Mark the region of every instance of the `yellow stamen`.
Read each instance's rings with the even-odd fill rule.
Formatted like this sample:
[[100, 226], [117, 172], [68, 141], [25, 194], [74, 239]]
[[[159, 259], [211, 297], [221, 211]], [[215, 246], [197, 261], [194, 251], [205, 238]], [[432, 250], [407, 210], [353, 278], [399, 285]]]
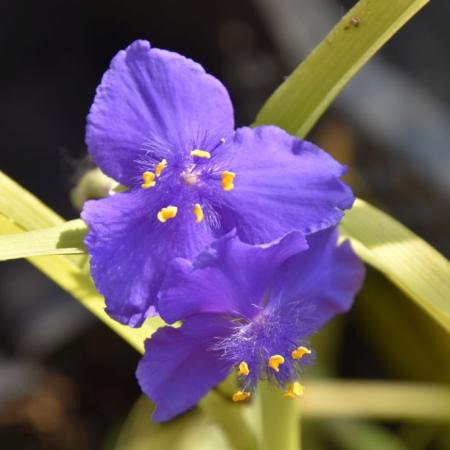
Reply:
[[293, 382], [288, 386], [287, 390], [284, 394], [284, 398], [295, 398], [303, 395], [304, 393], [304, 386], [303, 386], [298, 382]]
[[194, 207], [194, 213], [196, 216], [196, 221], [197, 223], [201, 223], [202, 222], [204, 218], [204, 214], [201, 205], [198, 203], [196, 203]]
[[232, 395], [232, 399], [234, 402], [238, 402], [247, 400], [251, 395], [251, 394], [252, 393], [239, 390]]
[[244, 361], [242, 361], [239, 365], [239, 371], [238, 375], [243, 376], [248, 376], [250, 372], [249, 367], [248, 369], [248, 364]]
[[199, 149], [194, 149], [196, 150], [192, 150], [190, 154], [193, 156], [201, 158], [205, 158], [207, 159], [211, 158], [211, 156], [210, 152]]
[[285, 362], [285, 360], [283, 356], [281, 355], [276, 354], [276, 355], [271, 356], [268, 363], [269, 367], [271, 367], [275, 372], [279, 372], [279, 366]]
[[303, 346], [299, 346], [294, 350], [292, 351], [291, 355], [293, 359], [298, 360], [302, 358], [305, 354], [311, 354], [311, 350]]
[[143, 180], [143, 182], [141, 185], [141, 187], [147, 189], [156, 185], [155, 179], [155, 175], [153, 172], [145, 171], [142, 176]]
[[164, 223], [168, 220], [174, 218], [177, 214], [178, 208], [175, 206], [170, 205], [170, 206], [163, 208], [158, 212], [157, 217], [160, 222]]
[[162, 171], [167, 165], [167, 161], [168, 160], [164, 159], [156, 166], [155, 171], [157, 177], [159, 177], [160, 176]]
[[235, 173], [228, 171], [224, 171], [222, 174], [222, 186], [225, 191], [229, 191], [234, 189], [234, 185], [233, 182], [236, 175]]

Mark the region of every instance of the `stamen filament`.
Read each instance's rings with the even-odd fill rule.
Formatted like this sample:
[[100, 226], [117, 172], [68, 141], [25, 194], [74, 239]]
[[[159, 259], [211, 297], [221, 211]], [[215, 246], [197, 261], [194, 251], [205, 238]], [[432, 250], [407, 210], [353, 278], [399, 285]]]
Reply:
[[280, 369], [279, 370], [279, 366], [285, 362], [285, 358], [281, 355], [277, 354], [272, 356], [271, 356], [268, 363], [269, 367], [273, 369], [274, 371], [278, 373]]
[[145, 171], [142, 175], [143, 182], [141, 185], [142, 188], [147, 189], [156, 185], [155, 179], [155, 175], [154, 173], [149, 171]]
[[311, 350], [303, 346], [299, 346], [294, 350], [292, 351], [291, 355], [293, 359], [298, 360], [302, 358], [305, 354], [311, 354]]
[[202, 222], [204, 218], [204, 214], [201, 205], [198, 203], [196, 203], [194, 207], [194, 213], [196, 216], [196, 221], [197, 223], [201, 223]]
[[234, 402], [238, 402], [247, 400], [251, 395], [251, 393], [245, 391], [239, 390], [232, 395], [232, 399]]
[[210, 152], [199, 149], [195, 149], [190, 152], [191, 156], [195, 156], [196, 157], [210, 159], [211, 157], [211, 156]]
[[158, 212], [157, 216], [158, 220], [162, 223], [164, 223], [168, 220], [174, 218], [177, 214], [178, 208], [175, 206], [170, 205], [167, 207], [163, 208]]
[[160, 176], [162, 171], [167, 165], [167, 161], [168, 160], [164, 159], [156, 166], [155, 171], [157, 177], [159, 177]]
[[236, 175], [235, 173], [228, 171], [224, 171], [222, 174], [222, 187], [225, 191], [229, 191], [234, 189], [234, 186], [233, 182]]

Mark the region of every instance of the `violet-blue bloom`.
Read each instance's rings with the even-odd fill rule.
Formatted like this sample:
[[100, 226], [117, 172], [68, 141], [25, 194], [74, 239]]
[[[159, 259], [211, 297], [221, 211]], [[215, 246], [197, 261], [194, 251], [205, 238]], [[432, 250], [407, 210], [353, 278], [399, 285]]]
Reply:
[[92, 158], [106, 174], [130, 189], [105, 199], [87, 202], [81, 215], [90, 227], [85, 241], [91, 260], [91, 273], [98, 289], [106, 298], [107, 311], [115, 320], [138, 327], [147, 316], [155, 314], [156, 296], [169, 261], [175, 257], [192, 258], [215, 238], [222, 236], [234, 228], [242, 241], [253, 244], [271, 243], [294, 231], [312, 233], [338, 223], [345, 209], [350, 208], [354, 199], [350, 188], [338, 179], [346, 170], [326, 153], [310, 142], [300, 140], [273, 126], [234, 129], [233, 110], [227, 91], [219, 81], [205, 72], [200, 65], [178, 54], [153, 48], [145, 41], [137, 41], [115, 56], [98, 89], [88, 117], [86, 141]]
[[[240, 388], [233, 397], [236, 402], [249, 398], [259, 379], [267, 379], [280, 386], [288, 398], [301, 394], [302, 386], [297, 382], [302, 365], [310, 362], [312, 355], [307, 339], [336, 314], [347, 311], [361, 286], [364, 273], [362, 264], [352, 251], [348, 242], [337, 247], [337, 231], [332, 228], [307, 236], [308, 242], [298, 232], [290, 234], [271, 246], [252, 246], [241, 242], [233, 232], [217, 241], [192, 262], [179, 257], [171, 262], [159, 294], [159, 310], [162, 317], [168, 323], [183, 319], [181, 328], [164, 327], [158, 330], [146, 343], [146, 351], [138, 367], [137, 376], [142, 389], [156, 404], [155, 421], [166, 421], [194, 406], [196, 402], [235, 369]], [[305, 250], [298, 253], [300, 246]]]

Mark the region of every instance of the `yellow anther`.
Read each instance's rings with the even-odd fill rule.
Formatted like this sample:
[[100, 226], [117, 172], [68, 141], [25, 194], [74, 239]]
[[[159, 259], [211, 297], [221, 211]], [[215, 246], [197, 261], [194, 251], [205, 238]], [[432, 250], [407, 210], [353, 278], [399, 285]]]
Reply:
[[232, 399], [234, 402], [238, 402], [247, 400], [251, 395], [251, 394], [252, 393], [239, 390], [232, 395]]
[[162, 171], [167, 165], [167, 161], [168, 160], [164, 159], [156, 166], [155, 171], [157, 177], [159, 177], [160, 176]]
[[194, 213], [196, 217], [196, 221], [197, 223], [201, 223], [202, 222], [204, 218], [204, 214], [201, 205], [198, 203], [196, 203], [194, 207]]
[[288, 386], [287, 390], [284, 394], [284, 398], [295, 398], [303, 395], [304, 393], [304, 386], [303, 386], [298, 382], [293, 382]]
[[145, 171], [142, 176], [143, 182], [141, 185], [141, 187], [147, 189], [156, 185], [155, 179], [155, 175], [153, 172]]
[[170, 205], [170, 206], [163, 208], [158, 212], [157, 217], [160, 222], [164, 223], [168, 220], [174, 218], [177, 214], [178, 208], [175, 206]]
[[285, 358], [281, 355], [277, 354], [272, 356], [271, 356], [268, 363], [269, 367], [271, 367], [275, 372], [279, 372], [279, 366], [285, 362]]
[[250, 372], [249, 367], [248, 369], [248, 364], [244, 361], [242, 361], [239, 365], [239, 370], [238, 375], [243, 376], [248, 376]]
[[299, 346], [294, 350], [292, 351], [291, 355], [293, 359], [298, 360], [302, 358], [305, 354], [311, 354], [311, 350], [303, 346]]
[[234, 185], [233, 182], [236, 175], [235, 173], [228, 171], [224, 171], [222, 174], [222, 186], [225, 191], [229, 191], [234, 189]]
[[194, 149], [196, 150], [192, 150], [190, 154], [193, 156], [201, 158], [205, 158], [207, 159], [211, 158], [211, 156], [210, 152], [199, 149]]

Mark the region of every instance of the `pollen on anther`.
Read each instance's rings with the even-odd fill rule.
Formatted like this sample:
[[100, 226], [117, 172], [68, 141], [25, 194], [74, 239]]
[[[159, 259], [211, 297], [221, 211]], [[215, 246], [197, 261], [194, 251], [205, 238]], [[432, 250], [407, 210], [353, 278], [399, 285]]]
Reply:
[[272, 368], [275, 372], [279, 372], [279, 366], [285, 362], [285, 358], [281, 355], [277, 354], [276, 355], [272, 355], [269, 359], [269, 360], [268, 364], [270, 368]]
[[239, 364], [239, 370], [238, 375], [243, 376], [245, 377], [249, 375], [250, 371], [247, 362], [243, 361]]
[[190, 152], [191, 156], [208, 159], [211, 158], [211, 154], [210, 152], [199, 149], [195, 149]]
[[248, 400], [246, 399], [250, 398], [251, 394], [250, 392], [242, 391], [243, 390], [239, 390], [232, 395], [232, 399], [234, 402], [238, 402]]
[[303, 386], [298, 382], [292, 382], [288, 387], [285, 393], [284, 394], [284, 398], [295, 398], [303, 395], [304, 393], [304, 386]]
[[149, 171], [145, 171], [142, 176], [143, 182], [141, 185], [142, 188], [147, 189], [156, 185], [155, 179], [155, 175], [154, 173]]
[[311, 350], [303, 346], [299, 346], [294, 350], [292, 351], [291, 355], [293, 359], [298, 360], [302, 358], [305, 354], [311, 354]]
[[203, 209], [199, 203], [196, 203], [194, 207], [194, 213], [196, 217], [196, 221], [197, 223], [201, 223], [203, 221], [204, 217]]
[[233, 184], [236, 174], [232, 172], [228, 171], [224, 171], [222, 174], [222, 187], [225, 191], [229, 191], [234, 189], [234, 184]]
[[168, 207], [165, 207], [160, 210], [157, 215], [158, 220], [162, 223], [164, 223], [168, 220], [173, 218], [177, 215], [178, 209], [176, 206], [169, 205]]
[[162, 171], [167, 165], [167, 161], [168, 160], [164, 159], [156, 166], [155, 171], [157, 177], [159, 177], [160, 176]]

